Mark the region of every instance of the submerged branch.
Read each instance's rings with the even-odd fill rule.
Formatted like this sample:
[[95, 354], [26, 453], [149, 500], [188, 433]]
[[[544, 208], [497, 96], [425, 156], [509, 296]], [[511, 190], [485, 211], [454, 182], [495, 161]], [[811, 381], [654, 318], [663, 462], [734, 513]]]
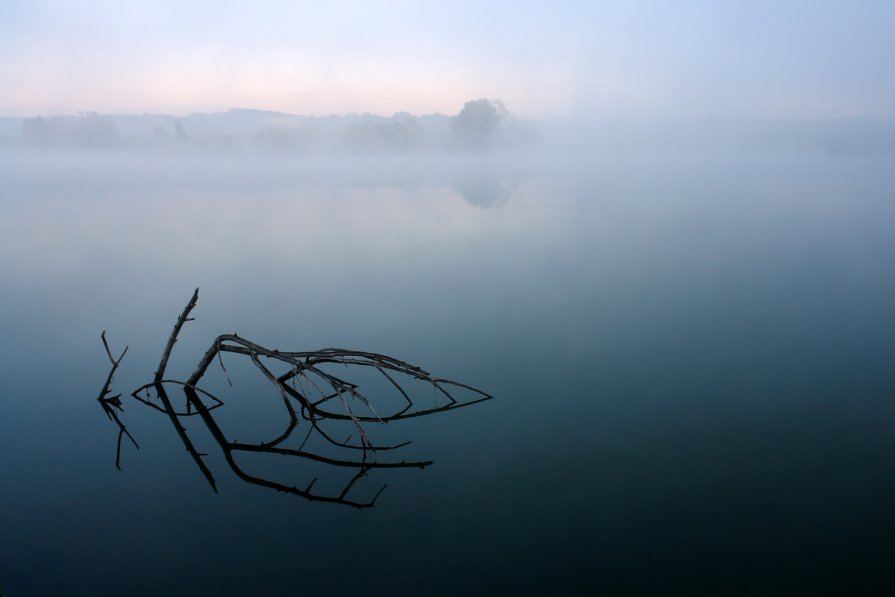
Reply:
[[[368, 427], [452, 410], [490, 400], [492, 396], [469, 385], [433, 376], [421, 368], [387, 355], [339, 348], [328, 348], [307, 352], [287, 352], [268, 348], [234, 334], [223, 334], [214, 339], [187, 381], [164, 379], [168, 362], [180, 332], [199, 300], [197, 288], [175, 322], [152, 380], [130, 394], [138, 401], [167, 415], [189, 454], [215, 492], [217, 488], [213, 475], [180, 421], [181, 417], [197, 416], [208, 430], [234, 474], [247, 482], [303, 497], [310, 500], [344, 504], [359, 508], [371, 507], [386, 486], [382, 486], [368, 503], [349, 498], [349, 493], [359, 480], [373, 470], [415, 468], [425, 469], [433, 461], [378, 461], [372, 458], [379, 451], [396, 450], [411, 443], [407, 441], [392, 445], [378, 445], [369, 438]], [[289, 419], [287, 429], [273, 440], [252, 444], [228, 439], [211, 412], [225, 403], [199, 385], [214, 359], [218, 358], [228, 382], [232, 386], [222, 359], [222, 352], [245, 356], [270, 384], [286, 407]], [[336, 468], [349, 468], [358, 470], [337, 493], [326, 495], [314, 491], [316, 477], [302, 489], [248, 473], [235, 460], [237, 453], [272, 454], [293, 459], [305, 460]], [[383, 412], [374, 395], [361, 390], [358, 385], [322, 369], [336, 364], [350, 370], [374, 369], [387, 380], [387, 385], [399, 394], [401, 404], [391, 412]], [[103, 332], [102, 341], [113, 367], [98, 398], [105, 412], [119, 427], [117, 466], [119, 462], [121, 439], [125, 434], [137, 445], [116, 413], [121, 410], [120, 395], [109, 397], [113, 376], [127, 349], [115, 360]], [[432, 386], [437, 401], [421, 407], [404, 381], [420, 382]], [[352, 424], [359, 437], [359, 444], [336, 440], [327, 425]], [[165, 389], [164, 384], [181, 385], [186, 397], [186, 411], [175, 410]], [[310, 422], [308, 431], [298, 449], [281, 446], [293, 433], [302, 418]], [[346, 456], [335, 456], [307, 447], [312, 437], [318, 437], [330, 450]], [[465, 390], [474, 396], [461, 402], [448, 391], [448, 387]], [[288, 373], [277, 376], [269, 365], [269, 360], [288, 366]], [[359, 402], [366, 410], [358, 414], [352, 407], [353, 400]], [[208, 405], [200, 398], [200, 394], [211, 400]], [[151, 400], [153, 390], [158, 400]], [[440, 406], [436, 396], [443, 396]]]

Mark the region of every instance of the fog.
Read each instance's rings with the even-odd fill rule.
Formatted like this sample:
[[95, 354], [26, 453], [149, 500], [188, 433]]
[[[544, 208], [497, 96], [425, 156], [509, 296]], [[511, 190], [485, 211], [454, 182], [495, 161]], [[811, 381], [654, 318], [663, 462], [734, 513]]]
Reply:
[[[552, 594], [883, 593], [890, 589], [895, 397], [895, 98], [895, 3], [814, 1], [451, 2], [134, 2], [37, 0], [0, 6], [0, 335], [0, 417], [3, 535], [0, 545], [0, 595]], [[370, 463], [434, 461], [426, 470], [374, 470], [347, 492], [360, 499], [389, 484], [374, 509], [355, 512], [248, 482], [229, 467], [230, 454], [191, 408], [167, 418], [129, 395], [152, 377], [174, 321], [197, 286], [202, 297], [178, 335], [165, 378], [185, 380], [217, 336], [233, 333], [276, 351], [309, 351], [335, 346], [382, 354], [492, 394], [495, 399], [454, 412], [388, 423], [401, 446], [369, 453]], [[283, 406], [268, 377], [233, 354], [213, 365], [200, 388], [222, 399], [227, 439], [267, 438], [267, 405]], [[300, 488], [333, 487], [323, 462], [296, 467], [280, 455], [239, 462]], [[122, 422], [136, 441], [116, 455]], [[383, 396], [361, 382], [375, 415]], [[307, 439], [283, 436], [282, 448], [303, 450]], [[412, 397], [439, 406], [429, 387]], [[108, 366], [129, 347], [112, 380]], [[199, 459], [218, 482], [209, 488]]]
[[517, 6], [460, 2], [419, 4], [399, 0], [378, 6], [348, 1], [321, 8], [305, 4], [262, 3], [248, 11], [237, 4], [181, 6], [166, 2], [125, 8], [101, 1], [76, 7], [50, 1], [3, 8], [0, 32], [0, 146], [16, 151], [105, 152], [157, 155], [410, 156], [538, 154], [545, 159], [584, 153], [718, 152], [809, 153], [844, 156], [891, 155], [895, 144], [895, 81], [889, 58], [895, 51], [891, 29], [895, 8], [886, 2], [711, 2], [561, 3], [525, 2]]
[[181, 117], [160, 114], [122, 115], [87, 113], [0, 119], [0, 148], [15, 152], [44, 152], [60, 155], [116, 153], [157, 156], [242, 155], [310, 157], [413, 157], [420, 158], [497, 155], [538, 157], [544, 160], [581, 153], [669, 153], [681, 152], [820, 153], [845, 156], [895, 154], [895, 121], [874, 119], [724, 120], [583, 119], [526, 120], [516, 117], [501, 100], [478, 99], [467, 101], [457, 113], [416, 115], [404, 111], [386, 117], [367, 113], [317, 117], [238, 108], [219, 113], [196, 113]]
[[430, 114], [419, 116], [403, 111], [390, 116], [354, 114], [313, 117], [250, 109], [234, 109], [221, 113], [200, 113], [179, 117], [167, 115], [111, 115], [89, 112], [76, 115], [56, 115], [4, 119], [0, 125], [0, 136], [7, 145], [15, 148], [65, 152], [90, 151], [110, 151], [168, 153], [224, 153], [255, 152], [267, 154], [312, 155], [429, 154], [525, 150], [534, 140], [535, 126], [517, 120], [500, 100], [478, 99], [467, 101], [455, 115]]

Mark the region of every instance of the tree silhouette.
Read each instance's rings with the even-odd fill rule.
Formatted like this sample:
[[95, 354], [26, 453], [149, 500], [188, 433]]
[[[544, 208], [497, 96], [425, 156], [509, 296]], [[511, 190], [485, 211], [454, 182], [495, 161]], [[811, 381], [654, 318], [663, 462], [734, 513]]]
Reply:
[[509, 111], [503, 103], [497, 100], [479, 99], [466, 102], [460, 113], [452, 117], [451, 125], [454, 136], [460, 146], [471, 149], [485, 149], [491, 147], [497, 140], [499, 133], [508, 124], [510, 117]]

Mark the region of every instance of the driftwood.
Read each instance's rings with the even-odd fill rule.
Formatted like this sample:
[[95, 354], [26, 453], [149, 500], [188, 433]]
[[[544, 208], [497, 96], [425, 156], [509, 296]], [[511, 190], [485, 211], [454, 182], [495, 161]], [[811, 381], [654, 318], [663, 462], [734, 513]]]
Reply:
[[[362, 502], [347, 497], [357, 481], [373, 470], [387, 468], [426, 468], [432, 461], [378, 461], [375, 454], [405, 447], [410, 441], [389, 445], [373, 443], [366, 427], [452, 410], [492, 399], [489, 394], [465, 384], [432, 376], [422, 369], [386, 355], [345, 349], [331, 348], [308, 352], [289, 352], [270, 349], [234, 334], [219, 335], [212, 343], [187, 381], [165, 379], [167, 364], [180, 332], [198, 302], [198, 287], [175, 323], [152, 382], [143, 385], [131, 394], [136, 400], [167, 415], [189, 453], [213, 489], [217, 491], [214, 477], [180, 421], [181, 417], [198, 416], [215, 440], [231, 470], [244, 481], [317, 501], [333, 502], [361, 508], [371, 507], [386, 486], [382, 486], [370, 501]], [[228, 439], [211, 412], [225, 403], [199, 385], [216, 357], [226, 377], [222, 353], [245, 356], [271, 385], [285, 407], [288, 420], [285, 430], [270, 441], [253, 444]], [[339, 492], [329, 494], [314, 492], [315, 478], [305, 487], [291, 486], [246, 472], [237, 462], [235, 456], [241, 453], [264, 453], [317, 462], [332, 468], [345, 468], [356, 471]], [[359, 386], [323, 369], [332, 365], [378, 372], [402, 398], [401, 406], [386, 412], [377, 412], [374, 398], [364, 394]], [[105, 412], [119, 427], [116, 467], [119, 463], [122, 436], [126, 435], [136, 444], [114, 410], [121, 410], [120, 395], [108, 397], [113, 376], [124, 354], [113, 359], [103, 332], [102, 340], [113, 366], [99, 399]], [[429, 384], [444, 404], [420, 407], [405, 387], [404, 379]], [[328, 422], [343, 422], [354, 426], [359, 441], [338, 440], [328, 428]], [[186, 405], [183, 411], [176, 410], [166, 390], [165, 385], [178, 386], [185, 393]], [[341, 455], [333, 456], [306, 447], [310, 438], [316, 435]], [[302, 420], [310, 424], [302, 442], [296, 447], [288, 447], [288, 442]], [[461, 388], [476, 398], [459, 402], [452, 393]], [[289, 367], [286, 373], [274, 375], [269, 363]]]

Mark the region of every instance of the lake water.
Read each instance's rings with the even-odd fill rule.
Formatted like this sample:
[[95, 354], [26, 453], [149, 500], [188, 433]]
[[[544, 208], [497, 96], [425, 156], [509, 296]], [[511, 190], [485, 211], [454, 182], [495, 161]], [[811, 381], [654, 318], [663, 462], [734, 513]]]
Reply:
[[[0, 586], [7, 595], [499, 594], [884, 592], [895, 579], [890, 559], [895, 545], [895, 169], [892, 158], [769, 154], [648, 153], [358, 159], [30, 154], [5, 152], [0, 161], [0, 321], [3, 373], [0, 379]], [[105, 329], [114, 353], [129, 348], [113, 383], [124, 394], [151, 380], [174, 321], [198, 285], [200, 299], [172, 354], [168, 377], [185, 379], [216, 335], [234, 332], [269, 347], [302, 352], [336, 345], [388, 354], [495, 395], [494, 401], [388, 425], [389, 436], [414, 441], [397, 458], [435, 461], [427, 470], [374, 471], [351, 490], [362, 500], [389, 483], [371, 510], [320, 503], [243, 482], [228, 468], [208, 430], [194, 416], [183, 421], [218, 483], [214, 494], [166, 417], [125, 396], [121, 417], [141, 446], [122, 445], [122, 471], [115, 469], [116, 429], [95, 400], [110, 367], [99, 336]], [[251, 365], [228, 358], [232, 389], [215, 365], [208, 384], [228, 393], [220, 413], [234, 437], [263, 436], [278, 399]], [[282, 459], [245, 461], [303, 486], [323, 470]]]

